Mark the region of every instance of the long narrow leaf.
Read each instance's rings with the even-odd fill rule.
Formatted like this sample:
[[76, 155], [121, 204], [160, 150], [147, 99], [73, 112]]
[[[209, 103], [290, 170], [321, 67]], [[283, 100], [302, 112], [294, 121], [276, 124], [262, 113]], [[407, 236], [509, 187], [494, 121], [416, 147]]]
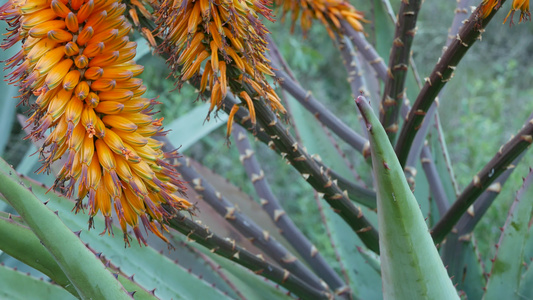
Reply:
[[166, 126], [166, 130], [171, 130], [167, 136], [172, 141], [174, 145], [182, 147], [179, 149], [182, 152], [217, 128], [226, 124], [227, 115], [223, 114], [220, 114], [217, 119], [209, 122], [204, 122], [209, 106], [209, 102], [193, 109], [185, 115], [177, 119]]
[[60, 299], [64, 300], [77, 299], [59, 286], [37, 278], [28, 275], [1, 265], [0, 266], [0, 299], [29, 299], [52, 300]]
[[0, 174], [1, 185], [0, 191], [39, 238], [43, 244], [56, 260], [63, 271], [72, 283], [82, 298], [103, 299], [127, 299], [131, 298], [114, 276], [110, 273], [94, 254], [90, 252], [76, 235], [49, 209], [26, 187], [18, 182], [18, 177], [14, 176], [15, 171], [3, 162]]
[[[197, 297], [208, 299], [226, 299], [224, 295], [201, 279], [193, 276], [185, 269], [174, 263], [162, 254], [150, 247], [142, 247], [137, 244], [132, 243], [131, 247], [124, 249], [124, 241], [122, 235], [110, 236], [99, 236], [105, 221], [98, 215], [94, 217], [96, 229], [90, 230], [83, 230], [80, 236], [84, 243], [88, 243], [95, 251], [100, 252], [124, 273], [128, 276], [134, 275], [135, 282], [147, 290], [156, 289], [155, 295], [162, 299], [191, 299]], [[47, 193], [47, 188], [30, 182], [25, 179], [21, 179], [26, 185], [32, 184], [33, 193], [44, 201], [49, 200], [47, 207], [57, 212], [68, 227], [72, 230], [79, 230], [87, 226], [88, 216], [81, 213], [75, 214], [71, 211], [74, 206], [74, 202], [66, 198], [59, 196], [52, 191]], [[120, 232], [119, 228], [113, 226], [113, 232]]]
[[523, 185], [511, 207], [497, 246], [497, 251], [493, 261], [492, 270], [486, 288], [484, 299], [511, 299], [517, 297], [524, 260], [524, 248], [529, 235], [528, 232], [533, 204], [533, 190], [532, 186], [533, 180], [533, 171], [531, 171], [525, 180]]
[[[0, 240], [0, 249], [14, 258], [40, 271], [66, 290], [74, 296], [79, 298], [78, 294], [55, 260], [31, 230], [14, 217], [10, 216], [8, 218], [0, 217], [0, 236], [3, 236]], [[135, 292], [135, 299], [140, 300], [153, 300], [157, 299], [154, 295], [145, 290], [134, 282], [132, 278], [128, 278], [122, 274], [118, 274], [118, 279], [128, 292]]]
[[53, 280], [57, 284], [63, 287], [74, 296], [80, 297], [64, 273], [48, 251], [40, 243], [39, 239], [32, 233], [30, 229], [18, 223], [12, 218], [6, 218], [0, 217], [0, 236], [3, 236], [0, 240], [0, 249], [7, 254], [32, 267], [42, 272]]
[[401, 167], [385, 132], [366, 99], [361, 96], [357, 98], [356, 103], [367, 125], [371, 147], [374, 176], [377, 188], [378, 214], [381, 256], [381, 265], [383, 281], [384, 299], [458, 299], [458, 295], [448, 275], [430, 236], [422, 214], [406, 180]]

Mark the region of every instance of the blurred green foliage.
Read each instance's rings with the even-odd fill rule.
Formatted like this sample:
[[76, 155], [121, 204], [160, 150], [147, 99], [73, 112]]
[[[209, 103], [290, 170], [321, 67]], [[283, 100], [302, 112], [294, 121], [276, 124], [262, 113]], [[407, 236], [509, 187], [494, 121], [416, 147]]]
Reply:
[[[508, 24], [502, 25], [505, 14], [497, 14], [494, 21], [489, 25], [482, 38], [466, 56], [457, 69], [455, 77], [445, 88], [440, 100], [439, 112], [456, 178], [460, 188], [464, 188], [472, 178], [492, 157], [503, 143], [519, 130], [533, 110], [533, 88], [528, 80], [533, 73], [533, 66], [528, 58], [533, 46], [530, 41], [533, 29], [529, 24], [514, 25], [510, 29]], [[287, 34], [290, 30], [290, 23], [266, 23], [267, 26], [290, 67], [302, 85], [346, 123], [357, 131], [361, 132], [346, 76], [339, 53], [323, 26], [316, 22], [305, 38], [297, 25], [294, 34]], [[314, 205], [306, 205], [313, 201], [313, 190], [302, 181], [286, 179], [300, 176], [264, 145], [258, 144], [255, 149], [267, 164], [262, 165], [274, 191], [283, 191], [283, 195], [277, 194], [289, 215], [299, 224], [306, 224], [300, 228], [317, 245], [324, 255], [332, 257], [333, 253], [327, 251], [329, 242], [319, 219], [318, 211]], [[455, 1], [428, 1], [423, 4], [418, 21], [418, 30], [413, 47], [413, 57], [421, 78], [428, 76], [441, 54], [456, 5]], [[147, 55], [141, 61], [145, 67], [142, 77], [150, 88], [147, 94], [151, 97], [159, 96], [161, 114], [168, 122], [184, 114], [196, 105], [197, 95], [191, 86], [183, 86], [179, 94], [171, 78], [166, 80], [169, 73], [164, 61], [159, 57]], [[232, 167], [239, 163], [239, 154], [233, 146], [227, 147], [225, 126], [221, 126], [218, 130], [184, 152], [225, 177], [250, 195], [254, 195], [253, 188], [243, 169]], [[526, 154], [522, 163], [509, 179], [505, 188], [476, 228], [481, 253], [491, 253], [483, 257], [488, 261], [492, 257], [493, 247], [500, 233], [499, 227], [504, 222], [508, 209], [529, 167], [533, 165], [533, 157]], [[340, 142], [339, 147], [350, 157], [356, 157], [357, 153]], [[365, 11], [371, 9], [370, 4], [353, 2], [358, 9]], [[369, 172], [359, 173], [364, 178], [368, 179], [370, 169], [359, 165]], [[392, 7], [398, 7], [399, 0], [392, 0]], [[371, 32], [372, 24], [367, 24], [366, 29]]]
[[[459, 185], [462, 189], [511, 135], [517, 132], [533, 109], [533, 87], [529, 80], [533, 74], [533, 68], [530, 57], [533, 47], [531, 40], [533, 28], [530, 24], [502, 25], [505, 14], [501, 12], [487, 28], [482, 41], [477, 43], [463, 60], [457, 69], [455, 78], [447, 85], [440, 100], [439, 112], [452, 163]], [[266, 24], [289, 65], [302, 85], [350, 126], [361, 133], [353, 101], [339, 53], [323, 27], [317, 21], [308, 33], [309, 38], [305, 39], [297, 26], [294, 35], [287, 34], [291, 24], [278, 22]], [[333, 256], [327, 237], [315, 205], [306, 205], [315, 201], [312, 189], [301, 180], [289, 180], [300, 175], [263, 144], [257, 143], [255, 147], [259, 157], [266, 163], [262, 166], [271, 185], [287, 211], [297, 224], [302, 224], [301, 229], [317, 246], [325, 256]], [[440, 56], [456, 5], [455, 1], [425, 1], [419, 17], [417, 34], [413, 47], [413, 58], [416, 63], [421, 79], [428, 75]], [[163, 59], [157, 56], [146, 55], [139, 62], [145, 66], [145, 71], [141, 76], [149, 88], [147, 96], [160, 98], [160, 116], [165, 117], [165, 125], [202, 103], [193, 87], [186, 85], [177, 90], [172, 78], [167, 79], [169, 72]], [[249, 194], [254, 195], [253, 188], [243, 168], [233, 166], [240, 165], [237, 149], [227, 145], [225, 126], [220, 126], [217, 130], [184, 152], [226, 178]], [[504, 222], [508, 208], [527, 171], [528, 166], [533, 165], [533, 156], [526, 154], [522, 163], [507, 182], [506, 187], [475, 230], [482, 242], [478, 245], [487, 260], [492, 257], [493, 245], [500, 233], [498, 228]], [[3, 157], [15, 166], [24, 158], [29, 142], [21, 140], [25, 135], [16, 119]], [[341, 142], [339, 146], [347, 155], [349, 159], [359, 155]], [[358, 9], [368, 12], [369, 4], [352, 1]], [[393, 0], [392, 7], [398, 7], [399, 0]], [[370, 172], [358, 174], [367, 179]], [[19, 107], [16, 113], [24, 113], [24, 108]], [[366, 28], [371, 32], [372, 24], [367, 24]], [[211, 123], [217, 117], [212, 114]]]

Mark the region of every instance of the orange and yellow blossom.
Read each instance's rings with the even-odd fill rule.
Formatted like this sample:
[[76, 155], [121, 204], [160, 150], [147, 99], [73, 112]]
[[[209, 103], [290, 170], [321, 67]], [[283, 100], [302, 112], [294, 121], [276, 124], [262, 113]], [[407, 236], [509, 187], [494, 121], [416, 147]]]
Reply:
[[310, 28], [312, 24], [313, 19], [317, 19], [321, 21], [327, 30], [332, 39], [335, 39], [334, 31], [339, 31], [341, 28], [341, 21], [345, 21], [357, 31], [363, 31], [363, 27], [361, 23], [366, 21], [362, 12], [358, 11], [351, 5], [349, 1], [343, 0], [275, 0], [276, 4], [281, 7], [283, 14], [283, 19], [286, 13], [292, 12], [291, 23], [291, 33], [299, 17], [301, 27], [305, 35]]
[[[200, 92], [211, 91], [209, 114], [216, 106], [219, 110], [229, 89], [242, 100], [240, 105], [248, 108], [252, 123], [255, 123], [254, 101], [266, 101], [274, 111], [285, 112], [279, 98], [264, 76], [273, 74], [268, 60], [264, 55], [267, 50], [266, 36], [268, 32], [259, 18], [259, 14], [272, 21], [271, 12], [267, 7], [270, 3], [259, 0], [172, 0], [161, 1], [157, 8], [158, 35], [166, 37], [164, 43], [159, 47], [159, 51], [170, 54], [169, 64], [177, 76], [179, 85], [190, 79], [199, 80]], [[238, 109], [238, 105], [234, 105], [229, 115], [228, 126], [228, 135], [230, 134], [233, 117]], [[203, 75], [200, 69], [204, 66]]]
[[[520, 10], [519, 22], [526, 21], [531, 19], [531, 14], [529, 8], [529, 0], [513, 0], [512, 7], [508, 14], [504, 20], [505, 24], [510, 16], [511, 17], [510, 24], [513, 24], [513, 16], [516, 11]], [[489, 16], [491, 12], [495, 9], [499, 9], [501, 4], [500, 0], [484, 0], [481, 5], [480, 12], [480, 17], [485, 18]]]
[[520, 12], [519, 23], [523, 21], [526, 21], [531, 19], [531, 14], [529, 8], [529, 0], [514, 0], [512, 4], [512, 8], [505, 19], [504, 22], [505, 23], [509, 17], [510, 15], [511, 19], [510, 23], [512, 24], [513, 22], [513, 17], [515, 12], [519, 10], [520, 10]]
[[136, 54], [136, 43], [129, 40], [128, 35], [132, 27], [123, 15], [127, 6], [119, 1], [108, 0], [11, 0], [0, 8], [0, 20], [6, 20], [11, 28], [2, 48], [12, 47], [17, 41], [22, 41], [22, 50], [6, 62], [7, 67], [13, 68], [9, 82], [20, 87], [22, 102], [27, 104], [31, 94], [38, 97], [30, 107], [32, 114], [28, 121], [32, 131], [28, 137], [34, 140], [45, 139], [40, 151], [44, 163], [39, 172], [48, 171], [52, 163], [65, 156], [66, 161], [58, 175], [54, 187], [69, 196], [77, 194], [76, 212], [83, 207], [83, 199], [87, 198], [91, 224], [99, 210], [105, 218], [105, 231], [111, 233], [111, 214], [114, 207], [128, 244], [127, 227], [131, 226], [139, 243], [146, 243], [139, 227], [139, 223], [167, 242], [154, 221], [161, 222], [170, 214], [161, 206], [165, 204], [181, 210], [192, 209], [191, 203], [174, 193], [184, 193], [184, 187], [173, 167], [163, 160], [176, 157], [178, 152], [164, 153], [161, 149], [163, 144], [152, 137], [165, 134], [160, 120], [152, 118], [152, 108], [157, 101], [142, 97], [147, 88], [137, 76], [144, 70], [132, 60]]

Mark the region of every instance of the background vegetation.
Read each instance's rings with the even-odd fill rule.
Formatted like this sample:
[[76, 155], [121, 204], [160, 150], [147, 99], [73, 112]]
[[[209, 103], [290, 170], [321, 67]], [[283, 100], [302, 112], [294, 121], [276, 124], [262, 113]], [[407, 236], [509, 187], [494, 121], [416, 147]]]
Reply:
[[[463, 188], [497, 150], [524, 122], [533, 108], [533, 88], [530, 79], [533, 75], [533, 66], [529, 55], [533, 52], [532, 34], [533, 28], [529, 23], [513, 26], [501, 25], [505, 14], [500, 12], [488, 27], [482, 42], [478, 42], [460, 64], [457, 76], [446, 86], [439, 108], [441, 120], [459, 187]], [[162, 58], [147, 53], [137, 61], [145, 67], [145, 71], [141, 76], [149, 87], [149, 96], [159, 96], [161, 115], [165, 117], [166, 127], [171, 128], [176, 145], [183, 144], [182, 152], [222, 175], [235, 185], [249, 194], [254, 194], [252, 186], [243, 168], [235, 168], [239, 164], [239, 153], [234, 145], [227, 146], [224, 112], [202, 125], [212, 133], [191, 144], [194, 137], [189, 136], [188, 126], [200, 126], [205, 117], [206, 109], [199, 109], [203, 104], [192, 87], [186, 85], [177, 93], [172, 78], [166, 80], [169, 72]], [[303, 38], [301, 31], [289, 36], [290, 24], [279, 22], [267, 25], [280, 48], [299, 81], [344, 121], [353, 128], [360, 129], [345, 73], [338, 51], [322, 26], [313, 26], [308, 35], [308, 39]], [[263, 168], [274, 191], [284, 191], [277, 194], [288, 213], [325, 256], [334, 256], [330, 247], [325, 247], [329, 242], [316, 207], [312, 189], [301, 180], [290, 181], [286, 178], [300, 178], [298, 174], [262, 144], [258, 143], [253, 146], [264, 162]], [[413, 57], [422, 78], [429, 73], [442, 52], [448, 27], [452, 20], [456, 1], [425, 1], [418, 19], [418, 29], [413, 48]], [[512, 187], [504, 190], [477, 227], [475, 231], [482, 242], [479, 246], [484, 259], [492, 258], [493, 246], [500, 233], [499, 227], [504, 221], [515, 192], [520, 186], [529, 166], [533, 166], [533, 158], [528, 151], [519, 167], [505, 185]], [[1, 154], [10, 164], [22, 166], [27, 171], [36, 169], [38, 162], [27, 155], [35, 151], [28, 141], [21, 140], [26, 135], [12, 112], [24, 113], [24, 108], [15, 108], [15, 102], [6, 97], [1, 106], [3, 128], [10, 128], [9, 141]], [[339, 146], [347, 155], [347, 161], [354, 162], [355, 153], [340, 142]], [[13, 88], [1, 85], [2, 95], [13, 93]], [[364, 11], [367, 7], [360, 1], [354, 3], [355, 7]], [[360, 173], [363, 181], [369, 182], [369, 174]], [[392, 0], [392, 6], [397, 7], [400, 0]], [[49, 178], [38, 177], [39, 181], [50, 182]], [[149, 52], [148, 47], [142, 42], [144, 53]], [[291, 96], [285, 95], [284, 101], [289, 101]], [[513, 100], [513, 107], [506, 104]]]

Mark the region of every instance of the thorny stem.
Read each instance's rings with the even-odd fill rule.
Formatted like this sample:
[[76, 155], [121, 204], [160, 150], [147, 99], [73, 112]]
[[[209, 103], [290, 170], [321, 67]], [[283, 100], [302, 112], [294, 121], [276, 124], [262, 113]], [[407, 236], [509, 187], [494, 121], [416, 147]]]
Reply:
[[[475, 0], [459, 0], [457, 3], [457, 7], [455, 10], [455, 15], [450, 28], [448, 37], [445, 48], [444, 47], [443, 52], [451, 43], [455, 39], [457, 34], [462, 26], [464, 21], [468, 19], [470, 6]], [[438, 112], [435, 115], [435, 125], [437, 130], [438, 140], [442, 152], [444, 157], [444, 161], [446, 165], [453, 186], [455, 190], [456, 195], [459, 195], [459, 187], [456, 181], [444, 138], [444, 133], [443, 133]], [[439, 93], [439, 97], [441, 97], [443, 93], [442, 89]], [[436, 106], [436, 103], [432, 104]]]
[[[431, 124], [433, 124], [433, 121], [438, 122], [438, 115], [437, 111], [438, 97], [437, 97], [427, 112], [423, 122], [415, 137], [407, 158], [404, 168], [408, 177], [408, 181], [414, 181], [413, 173], [416, 173], [416, 163], [421, 155], [420, 153], [429, 130]], [[467, 7], [469, 0], [462, 0], [457, 3], [456, 13], [451, 26], [445, 48], [448, 47], [455, 38], [464, 20], [468, 18], [466, 7]], [[450, 171], [450, 176], [454, 176], [450, 164], [447, 169]], [[443, 95], [443, 89], [439, 93], [439, 97]], [[445, 144], [441, 144], [444, 151], [446, 147]], [[455, 178], [451, 180], [455, 183]], [[439, 140], [443, 142], [443, 138]], [[433, 117], [433, 116], [435, 116], [435, 121]]]
[[365, 145], [368, 141], [363, 137], [354, 131], [338, 118], [328, 109], [321, 103], [313, 97], [310, 91], [306, 91], [296, 82], [289, 78], [289, 77], [285, 72], [278, 70], [273, 70], [279, 82], [281, 87], [288, 92], [321, 122], [329, 128], [343, 140], [355, 149], [361, 153], [364, 153]]
[[281, 233], [311, 267], [338, 295], [343, 291], [345, 296], [349, 296], [349, 288], [346, 284], [331, 267], [317, 249], [303, 234], [292, 221], [292, 220], [285, 212], [278, 199], [273, 193], [262, 169], [258, 161], [252, 148], [246, 132], [242, 127], [237, 125], [233, 131], [233, 137], [240, 154], [240, 159], [248, 175], [251, 179], [256, 192], [260, 199], [260, 203], [279, 229]]
[[440, 179], [438, 171], [433, 161], [433, 157], [428, 146], [426, 144], [422, 150], [420, 158], [421, 159], [422, 167], [428, 180], [428, 183], [434, 200], [437, 206], [440, 216], [444, 215], [448, 209], [450, 205], [442, 183]]
[[376, 193], [372, 190], [366, 188], [348, 180], [339, 174], [334, 170], [329, 168], [316, 159], [315, 160], [316, 164], [322, 169], [326, 170], [326, 174], [332, 178], [333, 182], [339, 186], [342, 190], [346, 190], [349, 195], [351, 199], [371, 209], [377, 209]]
[[[380, 0], [383, 4], [383, 8], [384, 8], [392, 23], [396, 24], [397, 20], [395, 15], [392, 9], [392, 7], [389, 1], [387, 0]], [[409, 57], [409, 66], [411, 67], [414, 78], [420, 90], [422, 87], [421, 82], [417, 68], [412, 57]]]
[[[342, 38], [337, 35], [337, 41], [339, 45], [339, 49], [343, 57], [343, 62], [348, 72], [349, 76], [354, 76], [348, 78], [354, 97], [356, 97], [359, 93], [357, 87], [364, 88], [365, 84], [364, 79], [361, 75], [361, 73], [357, 67], [357, 62], [355, 53], [348, 43], [344, 42]], [[337, 174], [333, 177], [339, 178], [339, 182], [346, 183], [345, 185], [338, 184], [343, 190], [346, 189], [351, 195], [353, 191], [357, 195], [355, 199], [364, 198], [357, 201], [364, 205], [370, 205], [371, 208], [375, 208], [375, 193], [364, 188], [364, 186], [359, 186], [352, 183], [343, 178]], [[284, 70], [294, 82], [297, 82], [291, 70], [285, 61], [274, 41], [269, 37], [269, 48], [273, 62], [278, 65], [282, 65]], [[320, 123], [323, 128], [337, 150], [341, 152], [338, 146], [324, 124]], [[301, 144], [297, 128], [294, 128], [296, 140]], [[354, 173], [356, 179], [360, 180], [359, 176], [348, 162], [349, 167]], [[285, 102], [287, 107], [289, 103]], [[282, 93], [286, 92], [282, 89]], [[317, 162], [322, 166], [321, 162]], [[268, 140], [265, 144], [268, 144]]]
[[[457, 223], [456, 227], [460, 237], [473, 231], [478, 222], [479, 222], [495, 199], [499, 194], [504, 184], [515, 169], [516, 168], [512, 167], [501, 174], [479, 197], [468, 212], [461, 217], [461, 218]], [[525, 154], [523, 151], [512, 163], [512, 166], [516, 166]]]
[[319, 198], [317, 193], [315, 191], [314, 196], [315, 200], [321, 217], [322, 223], [326, 231], [327, 236], [329, 240], [331, 247], [334, 251], [335, 255], [335, 257], [338, 263], [344, 278], [346, 282], [350, 282], [347, 270], [341, 259], [341, 257], [332, 236], [330, 227], [329, 227], [325, 213], [320, 198]]
[[202, 259], [228, 286], [232, 291], [234, 291], [241, 300], [245, 300], [247, 299], [235, 285], [226, 275], [225, 273], [221, 271], [221, 266], [216, 263], [213, 259], [203, 253], [194, 247], [183, 241], [182, 241], [180, 246], [181, 246], [189, 250], [193, 254]]
[[301, 173], [304, 178], [317, 192], [322, 194], [326, 201], [331, 205], [335, 212], [339, 214], [358, 235], [368, 248], [377, 253], [379, 252], [379, 248], [377, 232], [370, 222], [365, 218], [360, 208], [356, 206], [349, 200], [348, 195], [343, 192], [331, 179], [327, 174], [324, 169], [319, 167], [309, 155], [298, 144], [290, 134], [278, 120], [269, 108], [262, 101], [257, 101], [255, 105], [259, 123], [272, 140], [269, 144], [270, 147], [277, 148], [286, 159]]
[[361, 186], [366, 188], [366, 186], [362, 179], [355, 169], [349, 158], [347, 158], [346, 153], [342, 150], [340, 146], [332, 135], [330, 131], [322, 124], [320, 124], [326, 135], [334, 147], [338, 154], [339, 154], [349, 170], [350, 170], [355, 179], [356, 179]]
[[457, 0], [457, 6], [455, 10], [455, 15], [450, 28], [449, 33], [446, 44], [447, 48], [455, 38], [456, 40], [456, 35], [459, 31], [462, 25], [464, 20], [466, 20], [469, 16], [469, 9], [474, 0]]
[[[361, 210], [350, 201], [346, 195], [349, 191], [353, 191], [352, 195], [356, 195], [355, 200], [371, 208], [375, 208], [375, 193], [369, 190], [352, 183], [338, 175], [330, 176], [328, 168], [320, 163], [311, 158], [308, 154], [303, 151], [299, 145], [272, 113], [262, 102], [256, 101], [256, 110], [264, 120], [252, 127], [248, 117], [243, 115], [240, 111], [246, 112], [245, 108], [239, 109], [235, 117], [235, 121], [240, 124], [254, 135], [260, 140], [289, 161], [312, 186], [317, 192], [325, 194], [326, 200], [332, 207], [348, 224], [360, 237], [368, 248], [377, 253], [379, 248], [377, 238], [377, 233], [370, 223], [363, 216]], [[232, 95], [228, 94], [224, 101], [224, 110], [229, 113], [231, 107], [231, 103], [235, 102]], [[341, 191], [340, 186], [347, 191]], [[270, 126], [264, 126], [265, 123]]]
[[[190, 161], [183, 157], [177, 159], [176, 169], [186, 181], [190, 182], [195, 191], [201, 195], [203, 200], [207, 202], [218, 214], [224, 217], [227, 221], [231, 225], [258, 246], [274, 260], [307, 283], [313, 286], [322, 287], [319, 278], [313, 273], [293, 255], [280, 243], [270, 236], [270, 234], [259, 226], [252, 220], [242, 213], [207, 181], [190, 165]], [[173, 149], [171, 142], [165, 137], [158, 138], [165, 143], [162, 150], [167, 151]]]
[[[275, 116], [265, 104], [261, 101], [255, 101], [257, 114], [261, 127], [259, 131], [264, 130], [270, 137], [273, 141], [269, 141], [269, 146], [279, 148], [280, 154], [285, 155], [294, 167], [302, 174], [318, 193], [324, 194], [325, 199], [332, 207], [348, 224], [359, 236], [365, 245], [374, 252], [379, 253], [378, 233], [372, 225], [364, 216], [360, 208], [354, 205], [344, 193], [340, 189], [314, 161], [308, 154], [303, 152], [294, 139], [280, 123]], [[228, 114], [232, 106], [236, 101], [228, 94], [224, 100], [223, 108]], [[141, 23], [147, 27], [153, 29], [153, 23], [145, 19], [140, 17]], [[236, 121], [247, 119], [241, 115], [235, 117]], [[257, 132], [254, 128], [247, 128], [247, 130], [252, 130], [252, 133]], [[344, 125], [351, 131], [342, 121], [340, 124]], [[361, 146], [365, 144], [359, 141]], [[163, 53], [160, 55], [164, 56], [167, 54]]]
[[458, 196], [460, 191], [452, 166], [450, 157], [447, 150], [446, 143], [440, 120], [439, 114], [436, 114], [435, 119], [435, 124], [437, 131], [437, 133], [438, 143], [441, 148], [441, 150], [443, 154], [444, 162], [446, 166], [451, 181], [455, 192], [456, 196]]
[[367, 89], [366, 79], [362, 76], [362, 71], [359, 67], [359, 64], [355, 50], [350, 46], [348, 38], [337, 35], [337, 45], [342, 57], [342, 60], [348, 74], [347, 80], [350, 86], [353, 98], [357, 97], [362, 93], [365, 97], [369, 97], [369, 92]]
[[[192, 240], [209, 249], [213, 252], [221, 256], [229, 259], [251, 270], [255, 273], [271, 280], [279, 284], [300, 297], [306, 299], [327, 299], [331, 296], [327, 292], [315, 288], [321, 285], [310, 285], [288, 271], [268, 263], [263, 259], [236, 245], [231, 241], [223, 238], [215, 234], [205, 227], [198, 224], [182, 215], [180, 212], [174, 211], [172, 218], [168, 220], [169, 226], [177, 230]], [[170, 210], [172, 207], [165, 207]]]
[[[455, 39], [449, 46], [436, 65], [424, 85], [408, 115], [400, 133], [395, 149], [401, 165], [405, 166], [410, 149], [416, 134], [421, 125], [428, 110], [442, 88], [453, 76], [453, 72], [462, 58], [475, 42], [475, 41], [481, 37], [481, 34], [496, 12], [494, 10], [487, 18], [479, 19], [480, 7], [479, 5], [460, 30]], [[502, 5], [506, 0], [501, 0]]]
[[[364, 91], [366, 86], [365, 80], [358, 67], [358, 63], [356, 54], [351, 47], [348, 39], [341, 37], [337, 34], [334, 35], [337, 37], [336, 43], [342, 56], [343, 63], [348, 73], [348, 79], [347, 79], [352, 91], [352, 97], [357, 97], [361, 93], [367, 94], [369, 93]], [[345, 162], [347, 166], [354, 176], [355, 179], [364, 186], [361, 178], [354, 168], [350, 161], [347, 159], [346, 155], [339, 145], [329, 129], [323, 123], [319, 122], [320, 125], [336, 150]], [[274, 44], [272, 48], [278, 50]], [[291, 75], [292, 79], [297, 82], [295, 78]], [[282, 55], [277, 51], [277, 56]], [[283, 56], [277, 59], [283, 60]], [[287, 71], [288, 67], [283, 66]], [[364, 123], [362, 123], [362, 128], [364, 128]], [[297, 137], [298, 142], [302, 142]], [[364, 152], [362, 156], [366, 156]], [[361, 118], [358, 119], [362, 122]], [[367, 145], [363, 148], [366, 149]]]
[[405, 97], [405, 83], [408, 72], [408, 66], [411, 55], [411, 47], [416, 31], [416, 24], [417, 18], [422, 2], [421, 0], [411, 0], [409, 1], [402, 1], [400, 7], [396, 24], [395, 36], [392, 45], [387, 72], [388, 76], [385, 82], [385, 86], [380, 109], [380, 121], [385, 129], [390, 140], [394, 142], [399, 127], [398, 120], [400, 109]]
[[[359, 67], [359, 62], [357, 58], [357, 54], [349, 42], [348, 38], [336, 35], [337, 39], [337, 46], [342, 57], [342, 61], [344, 65], [348, 75], [347, 80], [350, 86], [352, 94], [352, 98], [355, 98], [361, 94], [367, 97], [370, 97], [370, 92], [368, 89], [366, 81], [361, 69]], [[361, 128], [365, 129], [365, 125], [360, 114], [359, 116], [359, 120], [361, 124]], [[366, 133], [366, 129], [364, 132]]]
[[[473, 241], [473, 231], [476, 225], [481, 219], [500, 192], [504, 184], [515, 168], [511, 168], [502, 173], [480, 196], [469, 210], [461, 218], [456, 224], [457, 232], [450, 232], [447, 236], [442, 251], [442, 257], [444, 264], [448, 266], [448, 272], [450, 276], [454, 276], [454, 282], [460, 283], [459, 288], [461, 287], [460, 279], [464, 272], [465, 260], [465, 248], [476, 246], [470, 243]], [[517, 165], [525, 153], [523, 152], [513, 161], [512, 165]], [[480, 259], [480, 264], [484, 263]]]
[[[374, 191], [366, 188], [348, 180], [325, 165], [316, 158], [314, 158], [314, 162], [318, 165], [319, 168], [325, 170], [326, 175], [331, 177], [332, 182], [338, 185], [341, 190], [346, 190], [350, 198], [355, 201], [372, 209], [376, 209], [376, 195]], [[250, 132], [259, 140], [266, 145], [274, 145], [272, 140], [265, 130], [260, 124], [252, 125], [248, 115], [248, 111], [244, 108], [240, 108], [235, 116], [234, 121]], [[224, 109], [228, 114], [232, 105], [235, 101], [232, 94], [228, 94], [224, 100]], [[272, 149], [277, 153], [283, 156], [283, 152], [277, 148]], [[302, 161], [301, 163], [305, 164], [309, 162]]]
[[457, 230], [455, 227], [457, 222], [461, 217], [483, 192], [504, 172], [510, 168], [514, 168], [513, 161], [524, 151], [530, 146], [533, 140], [533, 120], [529, 120], [520, 131], [518, 134], [500, 148], [500, 149], [487, 165], [475, 176], [472, 181], [464, 190], [444, 216], [435, 226], [432, 231], [432, 235], [435, 243], [440, 243], [452, 229]]
[[372, 46], [365, 38], [363, 33], [355, 31], [347, 22], [341, 20], [341, 26], [346, 36], [350, 39], [352, 43], [373, 68], [378, 76], [381, 80], [385, 81], [387, 77], [387, 67], [382, 59], [377, 52]]

